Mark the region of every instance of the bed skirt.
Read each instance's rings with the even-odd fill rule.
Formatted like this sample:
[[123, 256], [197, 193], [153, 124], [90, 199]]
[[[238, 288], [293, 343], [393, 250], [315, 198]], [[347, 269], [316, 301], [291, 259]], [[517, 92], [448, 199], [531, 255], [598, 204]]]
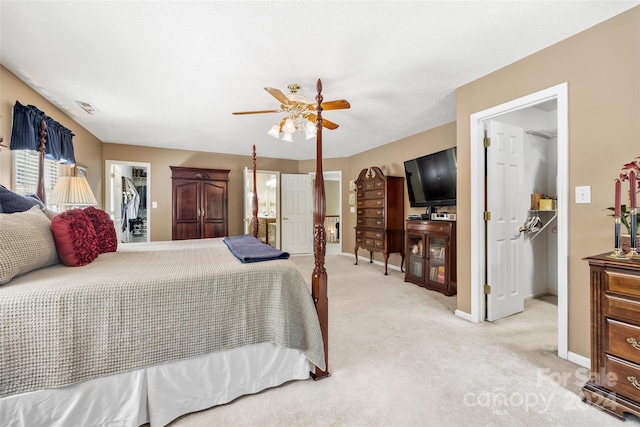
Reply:
[[205, 355], [99, 378], [56, 389], [35, 391], [10, 396], [0, 399], [0, 424], [4, 427], [29, 427], [100, 426], [137, 427], [149, 422], [152, 427], [164, 426], [182, 415], [227, 403], [243, 395], [256, 393], [267, 388], [278, 386], [290, 380], [307, 379], [312, 366], [300, 350], [281, 348], [269, 342]]

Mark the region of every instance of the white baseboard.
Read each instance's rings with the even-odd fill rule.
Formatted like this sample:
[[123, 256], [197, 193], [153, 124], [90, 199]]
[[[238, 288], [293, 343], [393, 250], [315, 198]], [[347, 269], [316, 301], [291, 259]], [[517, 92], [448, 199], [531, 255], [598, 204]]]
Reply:
[[586, 368], [590, 368], [591, 367], [591, 363], [590, 358], [588, 358], [572, 352], [568, 352], [567, 356], [567, 360], [571, 362], [579, 365]]
[[475, 323], [471, 315], [471, 314], [464, 312], [460, 310], [456, 309], [454, 313], [456, 316], [460, 317], [465, 320]]

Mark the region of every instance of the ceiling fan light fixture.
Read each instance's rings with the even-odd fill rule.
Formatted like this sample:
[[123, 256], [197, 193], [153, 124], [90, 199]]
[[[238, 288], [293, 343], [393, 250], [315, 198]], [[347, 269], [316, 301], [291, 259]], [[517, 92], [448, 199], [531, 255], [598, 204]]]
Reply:
[[307, 140], [311, 139], [315, 137], [316, 137], [317, 131], [316, 127], [314, 123], [309, 121], [306, 125], [306, 132], [305, 130], [306, 138]]
[[292, 119], [291, 118], [287, 118], [283, 127], [283, 132], [286, 134], [292, 134], [296, 129], [295, 125]]
[[292, 134], [290, 133], [285, 133], [282, 138], [283, 141], [292, 142]]
[[280, 131], [279, 130], [279, 124], [275, 124], [268, 132], [268, 134], [276, 138], [279, 138]]

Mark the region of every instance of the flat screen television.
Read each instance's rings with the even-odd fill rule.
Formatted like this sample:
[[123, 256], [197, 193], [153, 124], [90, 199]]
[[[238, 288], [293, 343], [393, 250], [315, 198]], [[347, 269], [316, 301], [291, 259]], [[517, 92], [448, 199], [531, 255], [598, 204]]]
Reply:
[[451, 148], [404, 162], [405, 173], [409, 199], [411, 207], [432, 207], [456, 205], [457, 160], [456, 153], [456, 147]]

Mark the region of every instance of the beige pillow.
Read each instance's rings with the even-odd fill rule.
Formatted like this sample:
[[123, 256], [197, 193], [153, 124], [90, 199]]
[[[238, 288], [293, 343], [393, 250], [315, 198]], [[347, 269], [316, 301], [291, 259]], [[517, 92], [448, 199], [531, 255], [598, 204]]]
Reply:
[[30, 271], [59, 263], [55, 243], [51, 229], [51, 222], [38, 206], [34, 206], [27, 211], [8, 214], [0, 214], [0, 285], [9, 282], [13, 277], [24, 274]]

